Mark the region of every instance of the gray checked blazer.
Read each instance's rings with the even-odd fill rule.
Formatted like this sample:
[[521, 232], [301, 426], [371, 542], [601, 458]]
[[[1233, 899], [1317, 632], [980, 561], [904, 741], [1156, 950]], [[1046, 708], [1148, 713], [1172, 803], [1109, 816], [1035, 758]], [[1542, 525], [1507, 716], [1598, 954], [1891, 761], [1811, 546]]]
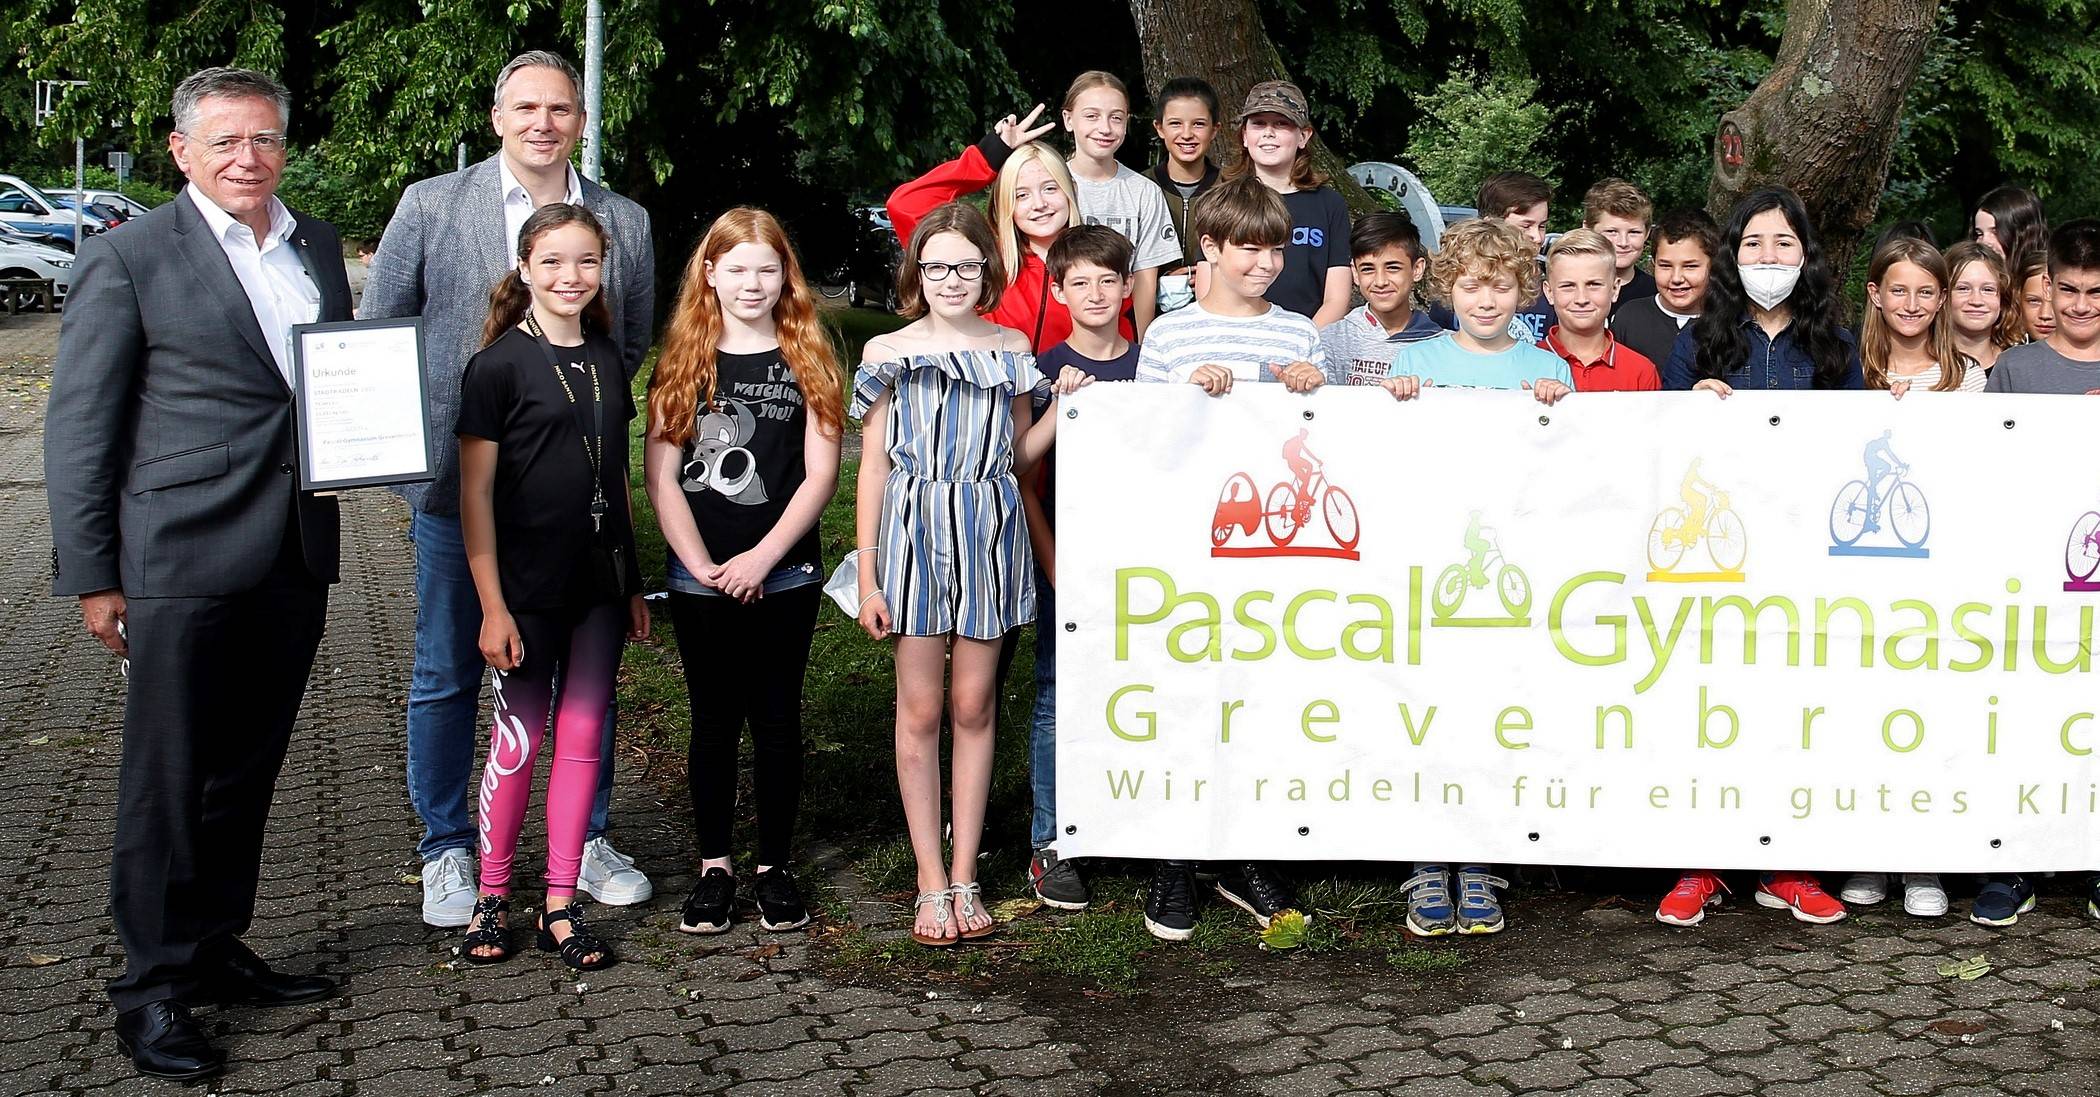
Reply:
[[[373, 260], [358, 311], [363, 319], [419, 315], [424, 318], [431, 424], [439, 445], [435, 480], [399, 489], [412, 505], [426, 513], [449, 516], [458, 514], [458, 452], [454, 432], [458, 418], [461, 380], [468, 361], [480, 348], [491, 288], [515, 266], [511, 243], [506, 242], [501, 176], [496, 155], [463, 170], [416, 182], [405, 190]], [[654, 315], [654, 259], [649, 215], [639, 204], [580, 178], [582, 204], [599, 218], [612, 240], [601, 291], [609, 308], [627, 379], [631, 382], [652, 342]]]
[[[337, 580], [338, 502], [298, 491], [293, 399], [242, 285], [187, 190], [173, 200], [83, 245], [63, 320], [45, 427], [46, 482], [50, 504], [55, 596], [119, 589], [128, 597], [223, 597], [251, 591], [267, 578], [294, 521], [307, 570], [324, 582]], [[292, 245], [320, 294], [319, 321], [349, 320], [350, 294], [337, 233], [328, 223], [294, 213]]]

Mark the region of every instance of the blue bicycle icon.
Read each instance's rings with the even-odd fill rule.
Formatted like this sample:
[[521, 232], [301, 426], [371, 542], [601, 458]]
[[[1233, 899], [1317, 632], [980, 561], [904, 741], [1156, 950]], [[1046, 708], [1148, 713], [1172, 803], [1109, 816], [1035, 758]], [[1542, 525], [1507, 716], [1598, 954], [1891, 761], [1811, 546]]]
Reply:
[[1898, 463], [1876, 477], [1872, 492], [1867, 479], [1855, 479], [1842, 486], [1833, 504], [1828, 525], [1832, 539], [1837, 546], [1853, 546], [1866, 534], [1879, 531], [1885, 521], [1898, 541], [1908, 548], [1918, 548], [1928, 539], [1930, 527], [1929, 505], [1922, 489], [1905, 478], [1910, 467]]

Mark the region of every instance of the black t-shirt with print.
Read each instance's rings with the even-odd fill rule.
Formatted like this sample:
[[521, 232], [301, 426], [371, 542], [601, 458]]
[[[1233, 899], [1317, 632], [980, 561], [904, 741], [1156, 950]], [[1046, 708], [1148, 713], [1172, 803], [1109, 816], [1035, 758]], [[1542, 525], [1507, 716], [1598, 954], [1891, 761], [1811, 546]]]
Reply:
[[590, 459], [584, 438], [593, 427], [591, 366], [596, 368], [603, 407], [603, 454], [599, 478], [607, 503], [603, 537], [624, 552], [630, 590], [640, 590], [628, 504], [628, 425], [636, 414], [615, 346], [605, 336], [592, 332], [580, 347], [552, 347], [568, 386], [567, 393], [534, 337], [514, 328], [469, 360], [462, 382], [458, 435], [497, 443], [493, 495], [500, 583], [508, 608], [514, 612], [542, 612], [581, 608], [598, 601], [589, 564], [592, 536]]
[[[805, 456], [806, 407], [803, 394], [777, 349], [762, 352], [718, 355], [714, 404], [700, 414], [694, 435], [683, 448], [680, 482], [709, 557], [719, 565], [756, 546], [775, 526], [806, 477]], [[814, 526], [787, 551], [775, 568], [821, 565], [818, 533]]]
[[1310, 191], [1295, 191], [1281, 196], [1292, 221], [1292, 233], [1284, 255], [1283, 267], [1264, 295], [1271, 303], [1309, 318], [1315, 316], [1324, 303], [1329, 270], [1349, 266], [1351, 221], [1345, 199], [1334, 187], [1325, 184]]

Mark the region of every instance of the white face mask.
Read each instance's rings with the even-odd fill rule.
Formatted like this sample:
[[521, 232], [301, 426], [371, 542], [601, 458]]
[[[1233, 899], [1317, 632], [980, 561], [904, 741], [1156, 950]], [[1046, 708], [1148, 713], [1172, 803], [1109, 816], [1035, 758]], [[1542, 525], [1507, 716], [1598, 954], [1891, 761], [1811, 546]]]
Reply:
[[1742, 283], [1746, 294], [1758, 307], [1769, 310], [1775, 308], [1789, 297], [1800, 277], [1802, 267], [1797, 265], [1769, 264], [1749, 264], [1739, 266]]

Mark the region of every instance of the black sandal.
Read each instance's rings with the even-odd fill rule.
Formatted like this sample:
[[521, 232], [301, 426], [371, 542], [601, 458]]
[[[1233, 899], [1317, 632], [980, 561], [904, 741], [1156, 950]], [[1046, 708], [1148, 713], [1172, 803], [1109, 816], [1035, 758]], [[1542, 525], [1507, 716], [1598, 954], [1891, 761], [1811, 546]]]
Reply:
[[[472, 917], [479, 918], [479, 925], [466, 934], [460, 955], [471, 964], [481, 965], [500, 963], [510, 958], [512, 951], [512, 941], [507, 921], [509, 906], [506, 896], [485, 893], [475, 903]], [[494, 954], [476, 953], [476, 948], [497, 948]], [[505, 918], [504, 922], [498, 923], [498, 916]]]
[[[576, 971], [593, 971], [607, 968], [617, 961], [608, 944], [589, 930], [580, 917], [580, 903], [572, 902], [569, 906], [544, 912], [539, 922], [538, 949], [548, 952], [556, 952], [567, 966]], [[557, 940], [549, 928], [551, 924], [565, 920], [571, 925], [571, 934], [565, 939]], [[587, 962], [585, 958], [594, 954], [599, 958]]]

